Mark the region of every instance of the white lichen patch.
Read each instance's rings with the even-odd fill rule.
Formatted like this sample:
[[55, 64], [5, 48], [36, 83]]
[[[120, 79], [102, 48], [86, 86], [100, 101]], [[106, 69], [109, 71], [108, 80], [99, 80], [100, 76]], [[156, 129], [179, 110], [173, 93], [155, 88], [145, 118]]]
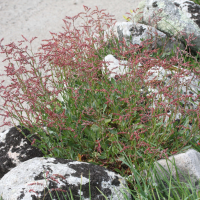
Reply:
[[6, 130], [5, 131], [0, 133], [0, 143], [5, 143], [6, 136], [8, 132], [9, 132], [11, 128], [10, 128]]

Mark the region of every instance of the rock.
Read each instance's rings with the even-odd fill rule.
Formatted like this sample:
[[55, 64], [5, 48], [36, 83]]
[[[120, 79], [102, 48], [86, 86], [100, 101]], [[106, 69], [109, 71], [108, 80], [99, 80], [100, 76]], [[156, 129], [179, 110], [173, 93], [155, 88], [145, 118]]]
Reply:
[[[188, 180], [190, 180], [193, 187], [199, 190], [200, 188], [199, 182], [200, 178], [200, 153], [193, 149], [188, 149], [185, 153], [181, 153], [176, 155], [170, 156], [168, 160], [164, 159], [159, 160], [153, 164], [156, 166], [156, 173], [162, 181], [164, 181], [163, 176], [167, 178], [169, 181], [170, 177], [170, 172], [174, 180], [177, 180], [177, 175], [179, 176], [179, 180], [184, 183], [188, 183]], [[155, 175], [152, 171], [152, 178], [154, 177], [155, 179]], [[174, 165], [174, 162], [178, 170], [176, 172], [176, 169]], [[155, 184], [159, 184], [159, 182], [155, 180]], [[163, 171], [162, 167], [163, 168], [165, 169]]]
[[[182, 67], [172, 66], [171, 68], [175, 70], [166, 70], [161, 66], [154, 66], [145, 72], [144, 77], [144, 82], [147, 83], [151, 82], [152, 80], [157, 81], [159, 81], [166, 87], [174, 83], [170, 82], [172, 78], [172, 73], [177, 74], [177, 69], [183, 70], [183, 77], [178, 78], [178, 80], [181, 85], [181, 90], [180, 94], [191, 95], [192, 95], [191, 100], [189, 103], [187, 102], [185, 107], [185, 103], [182, 99], [183, 106], [186, 110], [189, 109], [197, 109], [200, 102], [200, 98], [197, 98], [198, 91], [200, 91], [200, 87], [198, 84], [200, 81], [199, 76], [198, 76], [193, 73], [189, 72], [189, 70], [183, 69], [180, 68]], [[102, 69], [103, 73], [107, 72], [109, 76], [109, 79], [113, 78], [117, 76], [121, 76], [131, 71], [129, 69], [130, 64], [126, 61], [121, 60], [121, 61], [117, 60], [114, 56], [110, 54], [105, 57], [104, 60], [106, 64], [102, 66]], [[170, 103], [176, 98], [178, 97], [175, 95], [171, 97], [170, 102], [168, 102], [169, 99], [164, 97], [163, 93], [158, 94], [159, 86], [151, 87], [152, 86], [147, 86], [147, 96], [154, 94], [155, 94], [155, 98], [156, 102], [154, 101], [152, 106], [149, 106], [155, 108], [159, 106], [155, 104], [161, 98], [163, 103], [164, 101], [165, 103], [164, 108], [168, 103], [168, 107], [174, 108], [174, 105]], [[182, 116], [180, 112], [178, 112], [175, 117], [176, 122], [178, 120], [180, 121], [181, 116]], [[137, 67], [139, 72], [140, 68], [142, 64], [138, 63]], [[188, 127], [191, 131], [191, 123], [188, 122]], [[169, 117], [167, 116], [164, 123], [168, 122]], [[177, 92], [177, 88], [174, 88], [173, 91], [178, 94]], [[140, 91], [144, 93], [144, 89], [140, 89]], [[171, 114], [171, 111], [169, 109], [168, 114]], [[152, 60], [156, 60], [158, 59], [152, 58]], [[140, 81], [139, 78], [138, 80], [134, 80], [136, 81]], [[162, 116], [158, 118], [163, 118]]]
[[116, 74], [117, 76], [119, 75], [123, 75], [128, 72], [127, 61], [121, 61], [120, 59], [120, 61], [116, 59], [113, 55], [110, 54], [108, 55], [104, 58], [105, 63], [109, 63], [107, 67], [103, 66], [102, 67], [102, 71], [103, 73], [107, 72], [109, 75], [109, 79], [114, 78], [115, 78]]
[[[162, 32], [169, 36], [173, 36], [182, 31], [186, 34], [179, 38], [184, 44], [186, 39], [188, 39], [190, 34], [194, 33], [193, 38], [198, 37], [190, 43], [195, 44], [195, 46], [190, 46], [191, 50], [196, 53], [200, 47], [200, 5], [196, 4], [192, 1], [187, 0], [170, 0], [172, 1], [164, 0], [158, 0], [160, 1], [152, 0], [143, 0], [138, 6], [138, 10], [136, 14], [134, 13], [135, 22], [136, 22], [152, 26], [154, 26], [153, 20], [159, 19], [157, 18], [162, 17], [162, 18], [157, 24], [157, 29]], [[160, 8], [163, 11], [159, 11]], [[144, 13], [138, 13], [142, 11]], [[148, 21], [150, 17], [150, 22]]]
[[[111, 30], [112, 30], [114, 34], [118, 39], [119, 41], [123, 41], [123, 37], [125, 40], [127, 45], [130, 46], [130, 43], [134, 45], [135, 44], [142, 45], [142, 39], [146, 40], [147, 39], [151, 39], [151, 35], [153, 38], [154, 43], [147, 49], [153, 49], [161, 47], [165, 45], [166, 40], [168, 40], [164, 49], [164, 53], [168, 53], [172, 51], [176, 52], [176, 48], [174, 48], [174, 45], [179, 46], [181, 50], [184, 50], [185, 46], [181, 42], [176, 40], [174, 37], [170, 38], [164, 33], [151, 26], [143, 24], [138, 24], [131, 22], [117, 22], [116, 24], [105, 32], [105, 41], [107, 40], [106, 38], [106, 34], [111, 35]], [[156, 39], [157, 36], [157, 41]]]
[[[23, 134], [18, 131], [16, 127], [12, 127], [12, 128], [6, 130], [1, 133], [0, 134], [0, 178], [1, 178], [8, 172], [13, 168], [17, 166], [22, 162], [26, 161], [35, 157], [41, 157], [44, 155], [43, 154], [38, 148], [31, 146], [31, 142], [26, 138], [25, 138]], [[26, 129], [20, 126], [16, 126], [19, 128], [23, 131], [26, 136], [30, 134], [30, 132]], [[35, 136], [31, 137], [31, 139], [38, 138], [36, 139], [40, 139]]]
[[[174, 165], [172, 168], [172, 163], [169, 161], [173, 161], [173, 159], [175, 159], [175, 163], [177, 167], [182, 171], [180, 172], [184, 172], [184, 176], [179, 172], [178, 172], [180, 180], [181, 181], [185, 182], [187, 178], [189, 178], [190, 175], [191, 180], [195, 180], [195, 182], [199, 180], [200, 178], [200, 153], [193, 149], [189, 149], [184, 153], [177, 154], [169, 157], [169, 159], [161, 159], [156, 162], [155, 163], [158, 169], [157, 173], [161, 173], [161, 169], [157, 163], [159, 163], [163, 168], [169, 172], [169, 170], [167, 164], [167, 162], [170, 168], [173, 176], [174, 177], [176, 177], [176, 171]], [[196, 182], [195, 185], [197, 185]]]
[[[197, 38], [190, 43], [196, 46], [188, 46], [191, 50], [192, 55], [196, 57], [198, 49], [200, 49], [200, 5], [196, 4], [192, 1], [174, 0], [171, 1], [165, 0], [154, 1], [150, 0], [144, 0], [139, 3], [138, 8], [133, 14], [133, 19], [129, 22], [118, 22], [112, 27], [105, 31], [104, 37], [106, 42], [106, 34], [111, 35], [111, 30], [113, 30], [114, 35], [121, 41], [125, 39], [127, 45], [131, 44], [134, 45], [136, 44], [141, 46], [142, 44], [141, 39], [149, 39], [153, 37], [154, 44], [147, 48], [152, 49], [159, 48], [164, 46], [163, 52], [165, 55], [169, 53], [173, 50], [175, 52], [178, 50], [174, 48], [174, 45], [179, 46], [180, 50], [184, 50], [186, 46], [186, 39], [188, 39], [190, 35], [195, 34], [191, 37]], [[166, 39], [168, 41], [164, 47]]]
[[[123, 194], [119, 191], [122, 191], [127, 194], [127, 196], [130, 200], [131, 196], [122, 189], [126, 186], [126, 181], [119, 175], [113, 172], [107, 170], [103, 167], [83, 162], [76, 161], [63, 159], [59, 158], [43, 158], [37, 157], [26, 161], [20, 164], [16, 167], [9, 171], [0, 181], [0, 192], [4, 200], [25, 200], [36, 199], [37, 195], [41, 199], [51, 199], [48, 191], [47, 186], [49, 189], [58, 188], [67, 191], [70, 197], [70, 188], [73, 195], [74, 200], [80, 200], [80, 193], [84, 199], [90, 199], [89, 186], [89, 171], [90, 173], [90, 183], [91, 199], [100, 200], [105, 199], [99, 190], [109, 199], [111, 199], [111, 194], [113, 200], [123, 199]], [[58, 199], [58, 198], [54, 190], [51, 194], [53, 198], [52, 199]], [[57, 192], [60, 198], [60, 199], [64, 199], [62, 192], [58, 191]], [[65, 198], [68, 197], [66, 192], [64, 192]], [[81, 191], [80, 190], [81, 180], [82, 184]], [[47, 182], [45, 178], [49, 180]]]

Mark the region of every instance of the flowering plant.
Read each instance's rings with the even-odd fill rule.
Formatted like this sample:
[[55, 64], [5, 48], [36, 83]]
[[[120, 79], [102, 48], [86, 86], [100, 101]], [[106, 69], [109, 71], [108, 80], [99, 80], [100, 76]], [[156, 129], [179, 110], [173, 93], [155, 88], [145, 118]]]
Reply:
[[[105, 28], [112, 28], [116, 22], [107, 14], [97, 8], [89, 13], [90, 9], [84, 5], [85, 12], [72, 17], [67, 17], [63, 20], [65, 24], [64, 32], [59, 35], [52, 33], [53, 38], [49, 40], [47, 44], [42, 44], [40, 49], [44, 53], [37, 53], [32, 56], [27, 51], [28, 47], [20, 48], [14, 43], [8, 44], [5, 49], [0, 43], [1, 51], [6, 54], [9, 65], [5, 67], [8, 76], [17, 77], [12, 79], [13, 83], [7, 87], [3, 86], [2, 81], [0, 89], [1, 97], [6, 100], [1, 109], [5, 111], [4, 117], [11, 117], [19, 121], [20, 125], [25, 127], [32, 133], [27, 137], [33, 145], [42, 150], [45, 157], [56, 157], [87, 162], [103, 166], [124, 176], [131, 175], [131, 170], [124, 165], [125, 157], [123, 153], [127, 154], [138, 171], [142, 171], [156, 160], [175, 154], [191, 147], [191, 141], [196, 145], [199, 140], [199, 106], [195, 110], [191, 108], [186, 110], [180, 100], [181, 98], [185, 103], [190, 102], [191, 96], [183, 95], [177, 90], [180, 86], [175, 75], [169, 86], [165, 87], [157, 81], [144, 82], [148, 70], [155, 65], [160, 66], [170, 70], [174, 69], [181, 74], [181, 72], [172, 66], [178, 63], [180, 67], [193, 71], [197, 76], [198, 63], [196, 58], [191, 65], [188, 57], [183, 58], [189, 62], [183, 62], [181, 51], [177, 48], [176, 54], [169, 56], [163, 60], [160, 55], [158, 49], [148, 50], [148, 46], [153, 40], [145, 40], [142, 45], [127, 45], [125, 40], [119, 41], [111, 30], [111, 35], [105, 34]], [[111, 72], [107, 69], [110, 64], [103, 59], [109, 54], [111, 54], [120, 60], [126, 59], [129, 71], [123, 75], [113, 78], [109, 78]], [[157, 92], [148, 95], [139, 90], [148, 91], [149, 86], [159, 89], [159, 94], [163, 94], [170, 104], [155, 99]], [[79, 17], [86, 19], [85, 24], [78, 29], [74, 26], [74, 21]], [[179, 111], [183, 116], [179, 121], [175, 121], [174, 117]], [[40, 139], [30, 140], [32, 135], [37, 135]], [[189, 37], [187, 41], [189, 47], [193, 38]], [[71, 23], [66, 20], [73, 20], [73, 30], [71, 30]], [[18, 70], [14, 65], [12, 59], [19, 65]], [[139, 62], [143, 64], [140, 69], [136, 68]], [[4, 125], [17, 125], [4, 121]], [[165, 117], [169, 118], [168, 123], [164, 124]], [[24, 37], [24, 41], [20, 41], [19, 45], [28, 40]], [[23, 106], [24, 102], [28, 104], [28, 109]], [[175, 95], [175, 88], [177, 99], [171, 100]], [[107, 68], [103, 74], [102, 67]], [[153, 101], [157, 107], [152, 108]], [[26, 116], [22, 116], [22, 112], [26, 112]], [[29, 43], [31, 43], [37, 38], [33, 38]], [[192, 129], [188, 128], [192, 122]], [[171, 115], [167, 114], [170, 109]], [[123, 148], [119, 147], [119, 143]]]

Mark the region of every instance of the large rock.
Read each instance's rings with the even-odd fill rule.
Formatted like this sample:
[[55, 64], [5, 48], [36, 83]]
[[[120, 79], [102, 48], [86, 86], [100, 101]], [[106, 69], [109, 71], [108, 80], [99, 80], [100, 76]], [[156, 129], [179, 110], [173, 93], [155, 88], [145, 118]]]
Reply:
[[[197, 38], [191, 42], [194, 46], [188, 46], [191, 50], [192, 55], [196, 56], [199, 48], [200, 50], [200, 5], [196, 4], [192, 1], [174, 0], [171, 1], [167, 0], [153, 0], [144, 0], [139, 3], [138, 8], [133, 14], [133, 19], [129, 22], [118, 22], [112, 27], [105, 31], [105, 42], [107, 39], [106, 35], [110, 36], [112, 31], [119, 41], [125, 40], [127, 45], [132, 44], [142, 45], [142, 39], [146, 40], [153, 37], [153, 44], [147, 49], [152, 49], [164, 47], [163, 51], [164, 55], [168, 55], [172, 50], [175, 52], [178, 50], [173, 45], [179, 46], [180, 50], [184, 50], [186, 46], [186, 39], [188, 39], [190, 35], [194, 33], [193, 38]], [[164, 45], [167, 40], [166, 47]]]
[[[24, 136], [16, 127], [12, 127], [12, 128], [6, 130], [1, 133], [0, 134], [0, 178], [1, 178], [8, 172], [22, 162], [26, 161], [35, 157], [41, 157], [44, 155], [43, 154], [38, 148], [31, 146], [31, 142], [26, 138]], [[20, 126], [16, 126], [21, 129], [26, 136], [30, 134], [30, 132], [26, 129]], [[40, 139], [35, 135], [31, 137], [31, 140], [35, 138]]]
[[[111, 195], [113, 200], [123, 199], [123, 194], [120, 192], [122, 191], [127, 194], [127, 198], [131, 199], [131, 195], [122, 188], [126, 188], [126, 182], [123, 177], [113, 172], [107, 170], [103, 167], [83, 162], [76, 161], [57, 158], [41, 158], [37, 157], [24, 162], [20, 164], [16, 167], [9, 171], [0, 181], [0, 192], [4, 200], [27, 200], [36, 199], [37, 195], [41, 199], [51, 199], [47, 188], [52, 189], [60, 189], [65, 190], [65, 198], [63, 196], [62, 191], [57, 191], [60, 199], [68, 198], [67, 193], [70, 197], [70, 188], [72, 193], [74, 200], [80, 200], [80, 193], [83, 198], [88, 200], [90, 199], [89, 186], [89, 182], [90, 184], [91, 199], [100, 200], [105, 199], [103, 195], [99, 191], [99, 190], [109, 199], [111, 199]], [[51, 194], [53, 199], [58, 199], [58, 198], [54, 190]], [[90, 174], [90, 182], [89, 181], [89, 172]], [[81, 191], [79, 190], [81, 185]]]
[[[154, 44], [147, 48], [149, 49], [153, 49], [165, 46], [163, 53], [169, 53], [173, 50], [175, 52], [176, 52], [176, 48], [174, 48], [174, 45], [178, 46], [182, 51], [185, 47], [184, 44], [183, 44], [174, 37], [170, 38], [164, 33], [151, 26], [150, 26], [143, 24], [138, 24], [131, 22], [117, 22], [114, 26], [109, 29], [105, 31], [105, 41], [107, 40], [106, 38], [106, 34], [111, 35], [111, 29], [113, 33], [116, 37], [117, 37], [119, 41], [123, 41], [123, 37], [125, 40], [127, 45], [130, 45], [130, 42], [132, 45], [139, 44], [137, 45], [142, 45], [142, 40], [151, 39], [152, 35]], [[166, 41], [166, 46], [165, 44]]]
[[[179, 38], [184, 44], [186, 39], [188, 39], [190, 34], [194, 33], [193, 38], [198, 37], [191, 43], [196, 45], [194, 46], [190, 46], [191, 50], [195, 52], [200, 48], [200, 5], [196, 4], [192, 1], [186, 0], [149, 0], [143, 0], [138, 6], [139, 8], [136, 14], [134, 12], [133, 14], [136, 22], [144, 24], [151, 26], [154, 26], [153, 20], [157, 19], [161, 17], [161, 20], [157, 24], [156, 28], [160, 31], [164, 33], [169, 36], [173, 36], [182, 31], [186, 34]], [[142, 11], [144, 13], [138, 13]], [[148, 21], [150, 17], [150, 22]]]
[[[175, 155], [169, 157], [169, 159], [163, 159], [159, 160], [153, 164], [156, 166], [156, 173], [159, 178], [167, 188], [167, 184], [166, 184], [164, 179], [166, 178], [170, 181], [170, 173], [174, 180], [177, 180], [177, 174], [179, 178], [179, 181], [183, 183], [187, 183], [191, 180], [192, 187], [198, 189], [196, 190], [200, 190], [200, 182], [199, 184], [200, 176], [200, 153], [195, 150], [191, 149], [190, 149], [184, 153], [182, 153]], [[155, 182], [155, 183], [159, 184], [159, 181], [155, 179], [155, 175], [152, 171], [152, 177], [150, 178], [154, 178]], [[189, 185], [187, 187], [191, 189]]]

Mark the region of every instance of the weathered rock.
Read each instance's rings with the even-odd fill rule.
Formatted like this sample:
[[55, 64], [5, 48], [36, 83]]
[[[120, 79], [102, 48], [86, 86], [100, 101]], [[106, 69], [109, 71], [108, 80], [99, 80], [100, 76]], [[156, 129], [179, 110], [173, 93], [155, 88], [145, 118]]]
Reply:
[[[123, 41], [123, 37], [125, 40], [127, 45], [134, 44], [142, 45], [142, 39], [146, 40], [147, 39], [151, 39], [152, 35], [154, 43], [147, 49], [153, 49], [161, 47], [163, 47], [166, 41], [166, 44], [163, 52], [165, 53], [169, 53], [173, 50], [175, 52], [176, 52], [176, 48], [174, 48], [174, 45], [179, 46], [179, 47], [182, 51], [185, 47], [181, 42], [176, 40], [174, 37], [170, 38], [164, 33], [151, 26], [150, 26], [143, 24], [138, 24], [131, 22], [117, 22], [116, 24], [105, 32], [105, 35], [108, 34], [110, 37], [111, 31], [111, 29], [116, 37], [117, 37], [119, 41]], [[105, 37], [105, 41], [106, 41], [106, 37]]]
[[[40, 158], [36, 157], [20, 164], [16, 167], [9, 171], [0, 181], [0, 192], [4, 200], [25, 200], [36, 199], [37, 195], [41, 199], [51, 199], [47, 188], [51, 189], [55, 189], [59, 188], [66, 191], [70, 197], [70, 188], [72, 193], [74, 200], [79, 200], [81, 195], [85, 199], [90, 200], [89, 186], [89, 182], [90, 184], [91, 199], [100, 200], [105, 199], [99, 190], [109, 199], [111, 199], [111, 195], [113, 200], [123, 199], [123, 195], [120, 190], [127, 194], [128, 199], [132, 197], [122, 188], [126, 187], [126, 181], [119, 175], [113, 172], [109, 171], [104, 168], [100, 166], [78, 161], [69, 160], [57, 158]], [[60, 199], [63, 199], [68, 198], [67, 193], [64, 191], [65, 198], [63, 196], [62, 191], [57, 191]], [[58, 198], [54, 190], [51, 194], [54, 200]], [[90, 174], [90, 182], [89, 181], [89, 172]], [[48, 181], [44, 180], [48, 178]], [[81, 191], [79, 190], [81, 185]]]
[[[152, 21], [161, 17], [161, 20], [157, 22], [156, 28], [160, 31], [164, 33], [169, 36], [174, 36], [182, 31], [186, 34], [179, 38], [185, 45], [185, 39], [189, 39], [189, 35], [194, 33], [193, 38], [198, 37], [190, 43], [195, 44], [195, 46], [190, 46], [191, 50], [195, 52], [200, 48], [200, 5], [196, 4], [192, 1], [186, 0], [170, 0], [172, 1], [164, 0], [144, 0], [138, 5], [138, 9], [136, 15], [134, 12], [134, 18], [136, 22], [152, 26], [156, 24]], [[142, 11], [144, 13], [138, 13]]]
[[103, 73], [107, 73], [109, 75], [109, 79], [114, 78], [115, 78], [116, 74], [117, 76], [122, 75], [123, 75], [128, 72], [128, 66], [125, 65], [127, 65], [127, 61], [119, 60], [118, 60], [112, 55], [111, 54], [107, 55], [104, 59], [104, 61], [108, 64], [106, 68], [105, 64], [103, 67], [102, 65], [102, 71]]
[[[16, 127], [12, 127], [12, 128], [6, 130], [1, 133], [0, 134], [0, 178], [1, 178], [8, 172], [22, 162], [26, 161], [35, 157], [41, 157], [44, 155], [43, 154], [38, 148], [31, 146], [31, 142], [26, 138], [25, 138], [23, 134], [18, 131]], [[30, 132], [26, 129], [20, 126], [16, 126], [19, 128], [23, 131], [26, 136], [30, 134]], [[35, 136], [34, 135], [31, 139], [35, 138], [39, 139]]]
[[[160, 181], [164, 181], [163, 183], [165, 183], [164, 178], [165, 179], [166, 177], [169, 181], [170, 179], [170, 173], [174, 180], [177, 180], [177, 174], [180, 182], [184, 183], [188, 183], [188, 181], [191, 181], [192, 186], [198, 190], [200, 189], [200, 182], [199, 184], [200, 176], [200, 153], [193, 149], [188, 149], [185, 153], [181, 153], [176, 155], [170, 156], [169, 159], [161, 159], [154, 163], [156, 167], [156, 173], [160, 180]], [[150, 178], [154, 178], [156, 184], [158, 185], [159, 181], [156, 180], [155, 175], [152, 171], [152, 177]], [[188, 184], [188, 188], [191, 189], [189, 185]], [[175, 166], [175, 164], [177, 168], [177, 172]], [[165, 184], [166, 186], [167, 188], [167, 184]]]

